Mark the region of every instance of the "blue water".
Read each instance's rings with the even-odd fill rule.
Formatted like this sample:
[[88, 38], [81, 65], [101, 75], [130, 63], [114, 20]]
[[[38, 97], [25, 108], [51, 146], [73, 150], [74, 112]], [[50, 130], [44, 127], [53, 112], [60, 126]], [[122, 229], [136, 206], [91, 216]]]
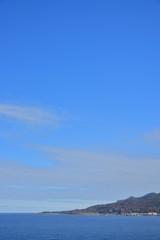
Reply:
[[72, 216], [60, 215], [45, 215], [23, 214], [0, 214], [0, 240], [136, 240], [160, 240], [160, 217], [147, 217], [115, 216], [84, 216], [76, 215]]

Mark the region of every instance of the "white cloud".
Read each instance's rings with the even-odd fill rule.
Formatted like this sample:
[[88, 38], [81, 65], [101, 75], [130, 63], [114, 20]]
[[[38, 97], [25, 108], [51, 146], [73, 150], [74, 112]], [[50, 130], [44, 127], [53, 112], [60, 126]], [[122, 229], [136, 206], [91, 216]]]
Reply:
[[[26, 211], [58, 210], [78, 208], [82, 208], [81, 201], [83, 200], [85, 206], [95, 201], [104, 202], [111, 202], [120, 199], [126, 198], [132, 195], [136, 196], [140, 196], [150, 192], [158, 192], [159, 188], [160, 176], [159, 172], [160, 166], [160, 159], [143, 157], [138, 157], [110, 154], [106, 152], [91, 151], [72, 149], [56, 148], [52, 146], [30, 146], [26, 147], [38, 152], [39, 157], [47, 160], [59, 163], [47, 168], [35, 167], [18, 162], [0, 159], [0, 187], [1, 195], [5, 200], [14, 200], [9, 202], [9, 207], [6, 206], [7, 211], [12, 211], [14, 208], [14, 201], [21, 201], [22, 206], [24, 203]], [[71, 203], [68, 202], [60, 203], [60, 199], [75, 199], [79, 199], [79, 202]], [[45, 199], [50, 199], [54, 200], [54, 204], [47, 203]], [[16, 211], [23, 211], [23, 207], [21, 208], [17, 203]], [[35, 200], [35, 204], [31, 205]], [[44, 200], [44, 204], [40, 202]]]
[[[48, 147], [42, 146], [35, 149], [41, 154], [51, 161], [58, 161], [58, 164], [49, 168], [38, 168], [10, 161], [0, 160], [0, 183], [7, 186], [12, 185], [17, 186], [21, 185], [23, 188], [5, 189], [1, 189], [4, 195], [11, 197], [12, 194], [19, 196], [22, 190], [25, 198], [29, 197], [42, 199], [46, 196], [57, 198], [61, 198], [74, 197], [75, 195], [81, 199], [85, 197], [89, 199], [95, 200], [98, 195], [101, 199], [105, 199], [109, 202], [111, 198], [115, 200], [121, 198], [124, 193], [126, 197], [142, 191], [144, 194], [150, 191], [158, 191], [160, 178], [159, 172], [160, 166], [160, 160], [153, 158], [142, 158], [119, 155], [112, 155], [105, 152], [103, 153], [91, 151], [76, 150]], [[38, 188], [38, 192], [33, 190]], [[32, 189], [31, 189], [27, 186], [32, 186]], [[28, 188], [27, 192], [24, 188]], [[85, 191], [82, 189], [88, 189]]]
[[88, 189], [82, 188], [74, 188], [59, 186], [51, 186], [53, 185], [45, 186], [41, 186], [25, 185], [0, 185], [0, 189], [16, 189], [20, 190], [35, 191], [43, 191], [52, 190], [50, 191], [59, 190], [63, 190], [61, 191], [68, 190], [72, 190], [85, 191]]
[[147, 142], [154, 144], [159, 143], [160, 145], [160, 129], [158, 128], [149, 133], [144, 134], [144, 137]]
[[63, 121], [65, 117], [63, 112], [51, 111], [50, 110], [36, 107], [29, 107], [17, 105], [7, 104], [0, 104], [0, 113], [1, 117], [4, 116], [12, 118], [31, 124], [36, 124], [49, 125], [58, 126], [61, 121]]

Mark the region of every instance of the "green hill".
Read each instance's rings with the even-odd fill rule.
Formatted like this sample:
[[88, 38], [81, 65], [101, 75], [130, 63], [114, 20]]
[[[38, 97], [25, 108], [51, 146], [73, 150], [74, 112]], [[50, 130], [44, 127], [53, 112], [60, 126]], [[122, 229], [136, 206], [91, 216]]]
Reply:
[[84, 210], [87, 212], [96, 213], [106, 214], [113, 213], [117, 214], [130, 213], [144, 213], [155, 212], [160, 213], [160, 193], [158, 194], [154, 193], [150, 193], [146, 195], [141, 197], [135, 198], [136, 197], [131, 197], [127, 199], [118, 201], [114, 203], [108, 204], [92, 206]]
[[42, 212], [45, 213], [64, 214], [108, 214], [121, 215], [138, 213], [139, 214], [157, 213], [159, 216], [160, 212], [160, 193], [150, 193], [146, 195], [138, 198], [132, 197], [129, 198], [124, 200], [120, 200], [116, 202], [108, 204], [97, 205], [89, 207], [85, 209], [80, 210], [78, 209], [69, 211], [51, 212]]

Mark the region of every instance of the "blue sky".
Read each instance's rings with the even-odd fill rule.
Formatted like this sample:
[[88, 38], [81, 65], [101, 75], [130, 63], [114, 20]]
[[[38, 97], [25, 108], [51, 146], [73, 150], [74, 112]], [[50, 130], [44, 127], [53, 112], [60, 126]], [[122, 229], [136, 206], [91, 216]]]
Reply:
[[0, 150], [0, 212], [25, 212], [49, 210], [60, 210], [85, 207], [99, 203], [105, 203], [128, 197], [132, 195], [139, 196], [152, 191], [159, 192], [160, 146], [160, 113], [159, 109], [160, 97], [159, 91], [160, 85], [160, 70], [159, 66], [160, 58], [160, 0], [136, 0], [132, 1], [124, 0], [91, 1], [51, 0], [32, 0], [22, 1], [0, 0], [0, 85]]

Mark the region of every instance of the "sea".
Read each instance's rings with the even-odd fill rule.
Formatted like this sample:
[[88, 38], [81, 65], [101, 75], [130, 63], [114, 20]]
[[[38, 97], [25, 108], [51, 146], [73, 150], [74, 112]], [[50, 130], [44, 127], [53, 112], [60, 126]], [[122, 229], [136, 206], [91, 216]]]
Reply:
[[154, 216], [104, 216], [70, 215], [61, 215], [39, 214], [0, 214], [0, 240], [160, 240], [160, 217]]

